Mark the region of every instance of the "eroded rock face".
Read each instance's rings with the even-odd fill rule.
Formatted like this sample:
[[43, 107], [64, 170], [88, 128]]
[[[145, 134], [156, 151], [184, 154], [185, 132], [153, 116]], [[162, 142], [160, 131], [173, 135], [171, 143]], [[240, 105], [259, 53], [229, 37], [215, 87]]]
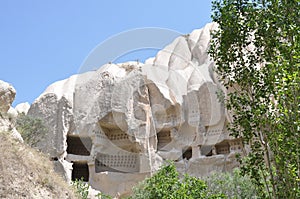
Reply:
[[40, 150], [49, 155], [54, 162], [55, 170], [59, 173], [69, 182], [72, 178], [72, 164], [70, 161], [66, 161], [65, 159], [67, 155], [67, 134], [74, 132], [75, 124], [74, 126], [73, 105], [73, 97], [74, 87], [76, 80], [77, 76], [75, 75], [67, 79], [60, 81], [56, 82], [48, 87], [33, 103], [28, 111], [28, 115], [34, 118], [38, 118], [42, 120], [45, 127], [45, 134], [41, 135], [40, 140], [37, 144], [37, 146]]
[[191, 34], [179, 37], [172, 43], [158, 53], [156, 57], [148, 60], [143, 64], [132, 62], [120, 64], [106, 64], [96, 71], [87, 72], [53, 84], [32, 104], [28, 114], [43, 119], [49, 130], [46, 139], [38, 144], [40, 148], [48, 153], [63, 165], [68, 164], [61, 171], [66, 173], [67, 167], [71, 165], [73, 170], [66, 176], [73, 179], [83, 177], [96, 189], [115, 196], [129, 195], [134, 184], [156, 171], [165, 160], [173, 160], [181, 172], [197, 176], [204, 176], [213, 171], [224, 171], [232, 169], [237, 164], [234, 159], [234, 152], [242, 150], [241, 141], [231, 138], [226, 129], [226, 124], [228, 120], [224, 107], [217, 96], [225, 90], [217, 81], [213, 71], [214, 63], [207, 54], [210, 38], [210, 33], [217, 25], [212, 23], [207, 25], [203, 29], [195, 30]]
[[16, 104], [15, 110], [17, 113], [18, 114], [22, 114], [27, 115], [28, 111], [30, 107], [30, 104], [27, 102], [23, 102], [25, 103], [21, 103], [17, 105]]
[[33, 117], [42, 119], [47, 131], [46, 135], [41, 135], [41, 141], [36, 146], [44, 152], [50, 154], [51, 157], [56, 157], [58, 158], [63, 157], [67, 147], [66, 142], [66, 136], [69, 131], [71, 131], [72, 127], [74, 126], [73, 121], [72, 106], [68, 100], [63, 96], [59, 99], [57, 95], [49, 93], [42, 96], [38, 99], [38, 103], [36, 102], [32, 104], [28, 112], [28, 115]]
[[14, 90], [13, 86], [8, 83], [1, 80], [0, 81], [0, 112], [5, 113], [7, 113], [10, 108], [12, 103], [14, 100], [16, 93], [15, 88]]
[[20, 142], [24, 142], [20, 134], [15, 128], [13, 122], [13, 120], [17, 117], [17, 113], [14, 108], [11, 107], [12, 103], [15, 99], [16, 91], [13, 86], [8, 83], [1, 80], [0, 81], [0, 131], [3, 132], [10, 132], [12, 137], [20, 141]]

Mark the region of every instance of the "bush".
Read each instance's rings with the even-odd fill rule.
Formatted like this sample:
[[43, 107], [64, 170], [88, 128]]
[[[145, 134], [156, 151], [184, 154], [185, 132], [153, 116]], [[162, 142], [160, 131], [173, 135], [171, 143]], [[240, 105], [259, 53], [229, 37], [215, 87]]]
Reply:
[[98, 194], [94, 196], [97, 197], [99, 199], [112, 199], [112, 196], [102, 193], [98, 193]]
[[72, 184], [75, 189], [77, 194], [83, 199], [87, 199], [88, 198], [89, 190], [89, 184], [84, 182], [82, 177], [79, 181], [79, 179], [75, 179], [75, 181], [72, 181]]
[[42, 120], [38, 118], [34, 118], [23, 114], [21, 114], [17, 117], [16, 122], [16, 128], [26, 143], [33, 147], [36, 146], [37, 143], [42, 140], [47, 132], [47, 129], [43, 123], [43, 121]]
[[215, 173], [203, 179], [207, 184], [208, 185], [208, 189], [212, 194], [223, 193], [229, 198], [240, 199], [248, 199], [257, 198], [254, 184], [251, 181], [250, 177], [248, 176], [242, 176], [240, 170], [241, 169], [235, 168], [232, 173], [226, 172], [228, 173]]
[[[88, 198], [90, 185], [86, 182], [83, 181], [83, 178], [79, 179], [74, 179], [76, 180], [71, 182], [71, 183], [74, 188], [75, 188], [76, 192], [81, 199], [86, 199]], [[112, 199], [112, 197], [106, 194], [100, 192], [96, 195], [95, 196], [96, 198], [101, 199]]]
[[136, 187], [135, 186], [134, 191], [133, 195], [128, 198], [133, 199], [158, 199], [156, 198], [163, 199], [195, 199], [193, 198], [202, 199], [204, 198], [207, 199], [227, 198], [222, 194], [217, 194], [211, 193], [207, 190], [207, 186], [204, 181], [197, 178], [186, 175], [184, 177], [182, 180], [179, 178], [179, 174], [176, 169], [175, 165], [172, 163], [163, 167], [155, 174], [151, 177], [146, 179], [142, 182]]

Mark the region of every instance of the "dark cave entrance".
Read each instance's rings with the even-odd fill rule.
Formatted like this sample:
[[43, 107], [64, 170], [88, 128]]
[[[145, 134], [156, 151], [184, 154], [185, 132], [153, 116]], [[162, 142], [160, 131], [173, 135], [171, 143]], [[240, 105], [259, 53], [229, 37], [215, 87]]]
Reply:
[[73, 162], [72, 180], [73, 182], [75, 179], [79, 179], [83, 178], [83, 181], [88, 182], [89, 180], [89, 171], [87, 162]]
[[70, 154], [78, 155], [89, 156], [92, 146], [92, 142], [90, 137], [83, 137], [71, 135], [68, 135], [67, 138], [67, 153]]
[[214, 146], [201, 146], [201, 150], [200, 148], [201, 152], [201, 154], [208, 157], [213, 155], [212, 151], [213, 147]]
[[182, 158], [185, 159], [186, 158], [188, 160], [192, 158], [192, 147], [188, 147], [187, 149], [183, 150]]
[[163, 150], [165, 146], [166, 146], [172, 141], [170, 133], [170, 130], [161, 130], [161, 131], [157, 133], [157, 150]]

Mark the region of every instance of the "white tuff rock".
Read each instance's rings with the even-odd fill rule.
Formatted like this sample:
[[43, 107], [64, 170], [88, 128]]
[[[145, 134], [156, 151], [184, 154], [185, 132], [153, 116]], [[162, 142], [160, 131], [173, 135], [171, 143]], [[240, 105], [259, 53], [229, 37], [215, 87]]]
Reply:
[[8, 83], [1, 80], [0, 81], [0, 131], [3, 132], [10, 132], [12, 137], [20, 141], [20, 142], [24, 142], [20, 134], [15, 128], [13, 122], [13, 120], [17, 117], [17, 113], [15, 109], [11, 107], [12, 103], [15, 99], [16, 91], [13, 86]]
[[156, 57], [147, 60], [145, 64], [131, 62], [120, 64], [106, 64], [97, 70], [73, 76], [68, 79], [57, 82], [49, 86], [46, 90], [31, 106], [28, 115], [41, 118], [44, 122], [48, 129], [47, 137], [39, 145], [41, 149], [49, 154], [62, 165], [68, 162], [72, 164], [71, 178], [83, 177], [90, 183], [93, 188], [117, 197], [130, 194], [132, 186], [157, 170], [165, 160], [174, 160], [180, 171], [196, 176], [204, 176], [213, 171], [225, 171], [230, 170], [237, 165], [234, 158], [235, 151], [242, 151], [241, 141], [232, 139], [226, 129], [226, 124], [228, 120], [224, 107], [218, 98], [218, 93], [225, 91], [217, 80], [213, 71], [214, 63], [207, 53], [210, 41], [210, 32], [216, 28], [216, 24], [212, 23], [201, 29], [193, 31], [190, 35], [181, 36], [158, 53]]
[[13, 101], [15, 97], [16, 93], [15, 89], [8, 83], [1, 80], [0, 81], [0, 112], [5, 113], [7, 113], [10, 108]]
[[21, 103], [17, 105], [16, 105], [15, 109], [19, 115], [21, 112], [22, 114], [27, 115], [28, 111], [30, 107], [30, 104], [27, 102], [23, 102], [25, 103]]

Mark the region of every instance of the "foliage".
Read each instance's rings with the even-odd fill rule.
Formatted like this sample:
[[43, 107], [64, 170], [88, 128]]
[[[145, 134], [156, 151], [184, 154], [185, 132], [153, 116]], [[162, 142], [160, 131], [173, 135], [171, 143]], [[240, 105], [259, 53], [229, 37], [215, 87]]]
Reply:
[[88, 198], [89, 190], [89, 184], [83, 181], [83, 179], [82, 177], [79, 181], [79, 179], [75, 179], [75, 181], [72, 181], [72, 185], [75, 189], [77, 194], [83, 199], [87, 199]]
[[134, 188], [134, 192], [130, 199], [154, 199], [158, 198], [163, 199], [192, 199], [196, 198], [198, 199], [205, 198], [210, 199], [225, 198], [224, 194], [210, 194], [204, 181], [197, 178], [186, 175], [184, 177], [181, 181], [179, 175], [174, 164], [170, 164], [163, 167], [155, 174], [151, 177], [146, 179], [136, 187]]
[[214, 173], [211, 175], [203, 179], [206, 183], [210, 192], [214, 194], [223, 193], [229, 198], [240, 199], [248, 199], [257, 198], [254, 185], [252, 184], [250, 179], [248, 175], [242, 176], [240, 171], [237, 167], [236, 169], [234, 169], [232, 173], [227, 172], [225, 173]]
[[34, 118], [23, 114], [19, 114], [16, 121], [16, 128], [20, 133], [25, 142], [29, 144], [31, 146], [36, 146], [37, 143], [42, 140], [47, 132], [47, 129], [43, 123], [43, 121], [42, 120], [38, 118]]
[[[87, 199], [89, 194], [89, 190], [90, 186], [89, 183], [83, 181], [83, 178], [79, 179], [74, 179], [76, 180], [71, 182], [72, 185], [75, 189], [77, 194], [78, 194], [81, 199]], [[112, 197], [106, 194], [100, 192], [94, 197], [101, 199], [112, 199]]]
[[300, 60], [300, 0], [213, 0], [213, 20], [219, 24], [219, 29], [214, 32], [210, 52], [217, 66], [216, 70], [222, 82], [229, 92], [225, 99], [226, 106], [233, 114], [233, 120], [229, 126], [232, 134], [237, 137], [242, 137], [246, 144], [250, 145], [251, 151], [248, 156], [241, 160], [243, 173], [247, 173], [255, 184], [257, 193], [261, 198], [300, 198], [300, 163], [299, 112], [300, 102], [299, 88], [300, 80], [299, 76]]
[[96, 195], [94, 196], [100, 199], [112, 199], [112, 196], [106, 194], [99, 192], [101, 193], [99, 193]]
[[70, 199], [77, 198], [75, 193], [61, 176], [54, 171], [52, 162], [49, 160], [49, 156], [20, 142], [12, 137], [10, 132], [4, 132], [0, 131], [0, 149], [1, 153], [0, 160], [0, 169], [1, 173], [0, 178], [1, 185], [0, 198], [58, 198], [58, 199], [67, 197]]

